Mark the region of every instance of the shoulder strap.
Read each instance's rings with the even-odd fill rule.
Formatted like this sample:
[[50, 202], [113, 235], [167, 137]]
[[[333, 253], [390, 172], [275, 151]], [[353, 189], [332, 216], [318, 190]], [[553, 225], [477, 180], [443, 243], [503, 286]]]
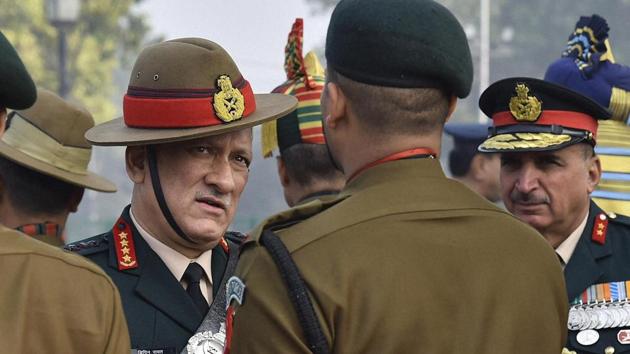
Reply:
[[289, 292], [289, 296], [297, 313], [298, 318], [307, 340], [311, 352], [317, 354], [327, 354], [330, 352], [328, 344], [316, 315], [304, 281], [300, 273], [287, 248], [276, 234], [269, 229], [265, 229], [260, 238], [261, 244], [267, 249], [277, 266]]

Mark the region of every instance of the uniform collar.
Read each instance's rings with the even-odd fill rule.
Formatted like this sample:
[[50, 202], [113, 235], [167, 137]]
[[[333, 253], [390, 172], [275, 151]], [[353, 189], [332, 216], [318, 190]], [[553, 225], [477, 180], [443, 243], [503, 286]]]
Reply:
[[582, 221], [574, 231], [556, 248], [556, 252], [562, 260], [564, 265], [568, 264], [569, 261], [575, 249], [586, 226], [588, 218], [591, 213], [587, 213], [587, 214]]
[[212, 249], [204, 252], [198, 257], [192, 260], [166, 245], [153, 236], [140, 225], [130, 208], [129, 214], [132, 221], [140, 235], [164, 263], [178, 281], [180, 281], [188, 265], [193, 262], [197, 262], [205, 271], [207, 281], [212, 282], [211, 263]]
[[59, 224], [50, 222], [45, 222], [43, 223], [26, 224], [17, 227], [16, 230], [30, 236], [35, 237], [47, 243], [52, 244], [58, 246], [63, 246], [65, 243], [65, 239], [63, 229]]
[[338, 190], [323, 190], [325, 191], [321, 191], [309, 194], [305, 196], [299, 201], [296, 203], [296, 207], [297, 206], [308, 203], [312, 201], [317, 199], [321, 199], [322, 197], [333, 196], [337, 195], [340, 191]]
[[376, 185], [405, 182], [416, 179], [433, 178], [443, 179], [446, 178], [438, 159], [426, 158], [422, 159], [407, 159], [392, 161], [374, 166], [364, 171], [349, 182], [339, 196], [348, 196], [354, 194], [358, 191]]

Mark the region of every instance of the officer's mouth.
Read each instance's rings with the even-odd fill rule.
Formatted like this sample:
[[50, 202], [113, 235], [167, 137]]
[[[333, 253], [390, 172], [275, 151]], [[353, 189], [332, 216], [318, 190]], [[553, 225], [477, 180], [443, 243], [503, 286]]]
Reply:
[[199, 197], [194, 200], [199, 203], [203, 206], [205, 210], [212, 212], [227, 212], [227, 206], [225, 202], [218, 198], [211, 196], [205, 196], [203, 197]]

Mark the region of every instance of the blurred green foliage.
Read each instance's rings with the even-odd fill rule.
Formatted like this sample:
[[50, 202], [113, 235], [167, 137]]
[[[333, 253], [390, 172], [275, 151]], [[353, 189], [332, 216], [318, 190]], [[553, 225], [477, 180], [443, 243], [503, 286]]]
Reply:
[[[118, 68], [127, 66], [136, 55], [149, 29], [144, 16], [133, 13], [133, 6], [138, 0], [83, 0], [81, 4], [81, 12], [76, 25], [68, 31], [67, 40], [68, 45], [67, 60], [67, 77], [71, 87], [69, 99], [76, 101], [87, 108], [94, 116], [97, 123], [112, 119], [118, 110], [112, 100], [116, 92], [114, 74]], [[45, 10], [45, 0], [0, 0], [0, 29], [16, 48], [37, 85], [57, 92], [59, 83], [57, 73], [59, 63], [57, 30], [47, 21]]]

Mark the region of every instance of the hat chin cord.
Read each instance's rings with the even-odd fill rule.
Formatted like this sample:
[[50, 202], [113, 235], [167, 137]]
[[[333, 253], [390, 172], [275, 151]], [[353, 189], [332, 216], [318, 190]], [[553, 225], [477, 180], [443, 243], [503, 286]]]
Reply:
[[156, 198], [163, 215], [174, 232], [183, 239], [194, 244], [197, 243], [184, 233], [175, 220], [168, 206], [163, 193], [158, 172], [155, 148], [152, 146], [147, 146], [147, 151], [149, 168], [154, 194]]

